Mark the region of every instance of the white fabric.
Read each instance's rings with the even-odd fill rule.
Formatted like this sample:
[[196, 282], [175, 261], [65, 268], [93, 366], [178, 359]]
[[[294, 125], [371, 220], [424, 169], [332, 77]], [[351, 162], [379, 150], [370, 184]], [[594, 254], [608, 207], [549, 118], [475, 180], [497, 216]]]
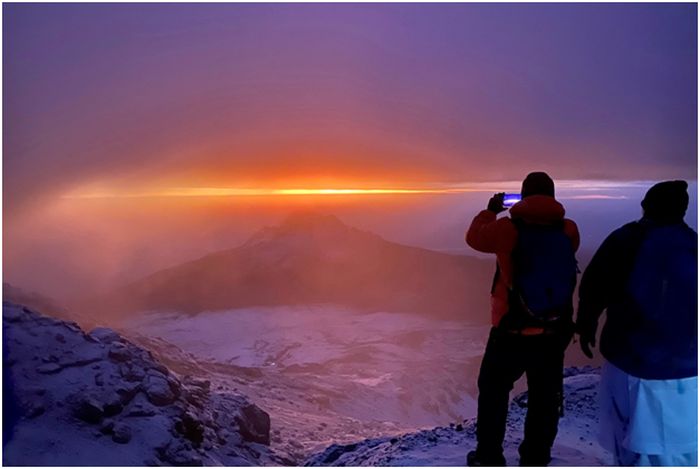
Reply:
[[698, 456], [698, 452], [683, 454], [674, 454], [670, 453], [661, 455], [653, 455], [636, 453], [628, 451], [618, 446], [614, 454], [615, 458], [615, 464], [622, 466], [644, 466], [677, 467], [682, 466], [697, 467]]
[[600, 444], [614, 454], [636, 453], [640, 455], [688, 455], [689, 459], [697, 461], [697, 418], [698, 414], [697, 377], [669, 380], [647, 380], [632, 376], [606, 362], [603, 368], [599, 393], [601, 417], [600, 422]]

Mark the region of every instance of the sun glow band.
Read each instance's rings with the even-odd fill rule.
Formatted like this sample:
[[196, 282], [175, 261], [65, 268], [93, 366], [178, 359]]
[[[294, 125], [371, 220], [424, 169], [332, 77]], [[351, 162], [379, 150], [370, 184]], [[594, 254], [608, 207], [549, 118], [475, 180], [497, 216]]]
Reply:
[[[502, 181], [504, 182], [446, 183], [436, 183], [422, 187], [334, 188], [311, 188], [307, 187], [287, 188], [198, 187], [170, 187], [154, 190], [139, 188], [123, 188], [100, 184], [83, 186], [60, 197], [66, 199], [152, 198], [177, 197], [256, 197], [289, 196], [398, 195], [425, 194], [456, 194], [482, 192], [489, 193], [497, 193], [510, 190], [513, 194], [519, 189], [520, 183], [516, 181]], [[557, 183], [557, 187], [561, 192], [558, 198], [565, 199], [626, 199], [626, 195], [620, 193], [621, 190], [648, 187], [649, 183], [641, 181], [618, 182], [614, 181], [590, 181], [564, 180]]]
[[251, 189], [229, 188], [184, 188], [180, 189], [167, 189], [162, 191], [140, 192], [94, 191], [78, 192], [65, 195], [62, 198], [76, 199], [123, 198], [166, 197], [237, 197], [260, 196], [305, 196], [322, 195], [326, 196], [341, 195], [374, 195], [407, 194], [443, 194], [473, 192], [477, 192], [482, 190], [462, 188], [443, 189], [421, 188], [405, 188], [359, 189], [355, 188], [333, 189], [292, 188], [288, 189]]

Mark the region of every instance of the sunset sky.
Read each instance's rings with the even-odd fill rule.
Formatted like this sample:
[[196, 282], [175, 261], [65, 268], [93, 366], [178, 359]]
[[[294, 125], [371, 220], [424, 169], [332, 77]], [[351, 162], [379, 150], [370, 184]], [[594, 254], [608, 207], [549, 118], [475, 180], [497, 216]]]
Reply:
[[[171, 219], [187, 213], [215, 237], [221, 233], [206, 224], [221, 214], [206, 206], [201, 211], [181, 199], [269, 197], [300, 200], [306, 197], [378, 198], [463, 193], [501, 189], [504, 181], [520, 181], [530, 170], [542, 170], [582, 191], [569, 193], [580, 200], [616, 196], [608, 191], [585, 191], [587, 181], [613, 181], [613, 185], [670, 178], [697, 179], [697, 6], [693, 4], [443, 4], [439, 5], [397, 4], [249, 4], [3, 4], [3, 145], [5, 241], [13, 267], [32, 265], [28, 251], [60, 249], [62, 233], [80, 245], [70, 227], [89, 226], [91, 239], [110, 237], [115, 252], [136, 252], [135, 234], [119, 238], [108, 220], [135, 231], [138, 216], [154, 221], [166, 197], [186, 207]], [[36, 232], [31, 245], [20, 243], [31, 226], [51, 231], [51, 249]], [[142, 250], [160, 236], [151, 225], [143, 229], [154, 236], [139, 245]], [[75, 223], [47, 225], [48, 220], [68, 220], [66, 212], [75, 216]]]

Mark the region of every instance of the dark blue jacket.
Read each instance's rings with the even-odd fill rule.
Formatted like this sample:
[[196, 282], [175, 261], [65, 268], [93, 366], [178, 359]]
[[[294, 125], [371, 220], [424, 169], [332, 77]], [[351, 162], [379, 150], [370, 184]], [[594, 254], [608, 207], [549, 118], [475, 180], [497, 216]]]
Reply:
[[603, 242], [585, 271], [580, 284], [577, 326], [582, 333], [594, 334], [601, 314], [606, 309], [606, 321], [601, 334], [600, 345], [601, 354], [612, 364], [631, 375], [645, 379], [676, 379], [697, 376], [698, 309], [697, 286], [697, 233], [684, 223], [660, 223], [645, 219], [628, 224], [616, 230]]

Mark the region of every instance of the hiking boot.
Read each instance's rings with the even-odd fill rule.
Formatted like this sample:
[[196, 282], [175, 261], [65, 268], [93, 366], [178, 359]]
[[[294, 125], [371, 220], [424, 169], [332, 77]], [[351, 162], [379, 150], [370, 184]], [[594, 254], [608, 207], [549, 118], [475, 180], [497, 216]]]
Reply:
[[543, 449], [533, 450], [532, 446], [523, 442], [519, 448], [520, 459], [518, 464], [522, 467], [546, 467], [551, 461], [551, 449]]
[[466, 458], [467, 466], [474, 467], [506, 467], [506, 462], [505, 457], [501, 454], [488, 455], [484, 455], [479, 452], [475, 450], [468, 453]]
[[551, 457], [532, 458], [532, 457], [521, 457], [519, 463], [520, 467], [546, 467], [551, 461]]

